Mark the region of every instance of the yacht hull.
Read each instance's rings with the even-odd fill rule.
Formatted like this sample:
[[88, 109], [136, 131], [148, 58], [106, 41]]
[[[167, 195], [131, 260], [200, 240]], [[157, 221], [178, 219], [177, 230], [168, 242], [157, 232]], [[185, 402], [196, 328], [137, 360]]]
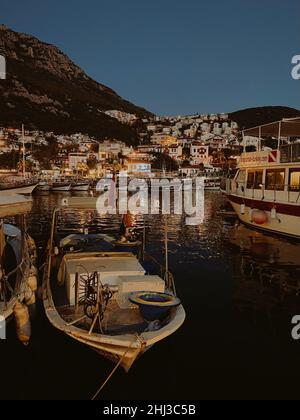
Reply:
[[[274, 211], [274, 202], [260, 201], [259, 200], [245, 199], [241, 197], [233, 195], [229, 195], [228, 198], [234, 210], [241, 222], [256, 229], [278, 235], [300, 240], [300, 206], [297, 204], [284, 204], [276, 203], [276, 211]], [[259, 225], [254, 222], [252, 218], [254, 210], [259, 210], [265, 212], [267, 216], [267, 221], [265, 224]]]

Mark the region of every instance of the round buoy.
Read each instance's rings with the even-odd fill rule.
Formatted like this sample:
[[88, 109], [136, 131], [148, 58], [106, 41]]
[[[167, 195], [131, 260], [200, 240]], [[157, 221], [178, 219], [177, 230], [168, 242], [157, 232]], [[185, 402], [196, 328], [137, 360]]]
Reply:
[[268, 221], [268, 216], [266, 212], [261, 210], [254, 210], [252, 213], [252, 221], [258, 225], [263, 225], [267, 223]]
[[276, 220], [277, 218], [277, 211], [276, 207], [273, 207], [271, 211], [271, 218], [272, 220]]
[[23, 304], [19, 302], [15, 304], [14, 311], [16, 326], [16, 330], [18, 338], [24, 345], [28, 345], [31, 335], [31, 326], [29, 312], [27, 306], [23, 305]]

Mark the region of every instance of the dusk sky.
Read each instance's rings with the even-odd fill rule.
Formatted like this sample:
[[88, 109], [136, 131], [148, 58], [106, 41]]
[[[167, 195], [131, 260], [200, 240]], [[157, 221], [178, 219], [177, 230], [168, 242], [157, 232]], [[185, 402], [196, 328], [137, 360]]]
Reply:
[[36, 0], [1, 0], [0, 21], [15, 30], [32, 34], [44, 41], [58, 46], [90, 76], [114, 89], [123, 97], [159, 115], [181, 115], [201, 112], [227, 112], [249, 107], [267, 105], [280, 105], [300, 108], [300, 80], [296, 81], [291, 78], [292, 57], [300, 52], [300, 0], [216, 0], [212, 1], [186, 0], [154, 0], [150, 2], [141, 0], [103, 0], [69, 1], [54, 0], [43, 2]]

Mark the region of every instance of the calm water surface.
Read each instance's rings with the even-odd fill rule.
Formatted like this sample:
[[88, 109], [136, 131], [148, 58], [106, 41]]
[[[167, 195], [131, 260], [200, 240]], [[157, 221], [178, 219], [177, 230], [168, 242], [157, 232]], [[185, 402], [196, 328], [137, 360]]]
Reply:
[[[220, 193], [207, 193], [205, 223], [200, 226], [186, 226], [184, 218], [177, 216], [169, 216], [170, 266], [175, 276], [178, 295], [182, 300], [187, 313], [186, 323], [178, 332], [149, 351], [135, 364], [129, 374], [119, 370], [102, 394], [101, 399], [216, 399], [239, 398], [299, 398], [300, 360], [300, 343], [291, 340], [291, 318], [300, 312], [300, 245], [257, 233], [236, 224], [236, 218], [223, 214], [224, 200]], [[1, 399], [90, 399], [114, 366], [92, 351], [51, 327], [47, 321], [39, 303], [32, 341], [27, 349], [16, 341], [13, 325], [9, 327], [9, 340], [0, 342], [2, 366], [1, 371]], [[62, 195], [45, 195], [35, 197], [32, 213], [28, 217], [29, 232], [37, 242], [40, 265], [44, 259], [46, 241], [49, 235], [52, 210]], [[120, 217], [97, 217], [92, 213], [67, 214], [67, 223], [61, 229], [79, 230], [86, 226], [93, 230], [113, 234], [119, 233]], [[158, 259], [163, 262], [163, 219], [159, 216], [146, 217], [148, 251]], [[142, 220], [137, 220], [137, 226], [142, 225]]]

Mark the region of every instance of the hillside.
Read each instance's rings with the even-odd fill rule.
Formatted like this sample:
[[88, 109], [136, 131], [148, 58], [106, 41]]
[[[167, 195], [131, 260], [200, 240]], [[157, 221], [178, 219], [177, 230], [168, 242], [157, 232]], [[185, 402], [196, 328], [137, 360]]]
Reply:
[[283, 118], [287, 118], [300, 117], [300, 110], [292, 108], [279, 106], [267, 106], [265, 107], [251, 108], [238, 111], [230, 114], [230, 119], [238, 123], [240, 128], [240, 129], [244, 129], [254, 127], [272, 122], [281, 120]]
[[95, 81], [88, 76], [62, 52], [54, 46], [42, 42], [32, 36], [12, 31], [4, 25], [0, 25], [0, 54], [6, 57], [7, 63], [7, 80], [0, 80], [0, 125], [18, 127], [22, 122], [30, 129], [48, 130], [67, 134], [77, 132], [83, 132], [101, 139], [107, 137], [112, 137], [134, 143], [137, 137], [135, 131], [129, 127], [121, 124], [115, 119], [103, 114], [103, 111], [114, 109], [142, 116], [148, 116], [149, 112], [126, 101], [110, 88]]

